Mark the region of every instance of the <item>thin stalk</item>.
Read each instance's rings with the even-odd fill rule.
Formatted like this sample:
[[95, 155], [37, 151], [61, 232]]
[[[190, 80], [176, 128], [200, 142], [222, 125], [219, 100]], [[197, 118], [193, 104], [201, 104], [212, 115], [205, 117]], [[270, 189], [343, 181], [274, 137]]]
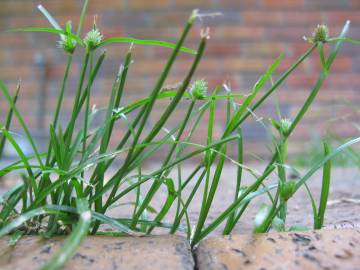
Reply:
[[[237, 161], [239, 164], [243, 164], [243, 141], [241, 128], [238, 128], [237, 133], [239, 136], [238, 142], [237, 147], [238, 145], [237, 152], [238, 156], [237, 157]], [[237, 170], [236, 186], [235, 188], [234, 201], [236, 201], [239, 195], [241, 186], [242, 174], [242, 167], [238, 165]], [[236, 211], [235, 213], [234, 211], [229, 217], [222, 233], [226, 235], [229, 234], [232, 229], [232, 224], [234, 224]]]
[[[70, 69], [72, 62], [73, 57], [72, 54], [69, 54], [67, 58], [67, 61], [64, 76], [61, 85], [60, 92], [55, 111], [53, 122], [52, 124], [54, 128], [54, 130], [56, 130], [60, 113], [63, 101], [63, 99], [67, 82]], [[52, 148], [51, 147], [51, 143], [49, 142], [46, 160], [46, 166], [49, 166], [49, 162], [50, 162]]]
[[234, 202], [224, 211], [213, 221], [205, 228], [202, 230], [201, 234], [196, 237], [197, 238], [194, 237], [191, 243], [191, 246], [194, 247], [199, 241], [205, 237], [211, 232], [234, 211], [238, 208], [241, 203], [250, 192], [256, 191], [263, 181], [271, 174], [275, 167], [274, 166], [270, 166], [269, 168], [264, 171], [263, 175], [260, 177], [250, 186], [241, 194], [235, 202]]
[[[192, 158], [195, 156], [204, 152], [211, 148], [215, 148], [216, 146], [225, 144], [226, 143], [236, 139], [238, 137], [236, 136], [229, 136], [228, 138], [222, 139], [215, 142], [210, 145], [201, 148], [178, 158], [164, 167], [157, 170], [151, 174], [147, 176], [142, 180], [141, 184], [146, 182], [149, 180], [154, 178], [160, 174], [164, 171], [167, 170], [184, 161]], [[106, 191], [108, 191], [117, 179], [116, 178], [112, 178], [104, 185], [103, 189], [96, 194], [91, 198], [88, 200], [91, 202], [97, 199], [103, 195]], [[115, 196], [110, 204], [114, 203], [123, 196], [127, 194], [133, 187], [130, 188], [125, 191], [127, 192], [124, 191]]]
[[88, 6], [89, 0], [84, 0], [84, 2], [80, 16], [79, 22], [76, 34], [78, 36], [80, 36], [83, 25], [85, 19], [86, 13]]
[[[286, 174], [284, 164], [285, 166], [286, 160], [286, 148], [287, 142], [286, 138], [281, 138], [280, 141], [280, 145], [278, 150], [279, 152], [278, 159], [277, 161], [279, 165], [278, 166], [278, 172], [280, 184], [279, 185], [280, 188], [284, 186], [285, 186], [287, 180], [286, 179]], [[279, 217], [284, 223], [285, 225], [286, 220], [287, 208], [287, 204], [285, 200], [280, 196], [280, 203], [284, 205], [280, 211]]]
[[[7, 116], [5, 124], [4, 129], [8, 130], [10, 129], [11, 121], [12, 123], [13, 110], [14, 109], [10, 108]], [[3, 152], [5, 144], [6, 137], [5, 136], [1, 134], [0, 143], [0, 159], [1, 159]], [[15, 95], [13, 97], [13, 102], [15, 106], [18, 98], [18, 97], [21, 85], [21, 84], [20, 80], [17, 86]]]
[[[88, 133], [88, 124], [90, 108], [90, 98], [91, 90], [91, 86], [88, 82], [88, 86], [85, 90], [86, 100], [84, 116], [83, 138], [82, 158], [82, 160], [85, 156], [86, 148], [86, 144]], [[88, 78], [89, 76], [88, 80], [90, 80], [92, 71], [93, 61], [93, 54], [94, 53], [90, 52], [89, 59], [89, 69], [88, 71], [89, 73]]]
[[[125, 83], [127, 76], [128, 69], [131, 62], [131, 53], [130, 49], [125, 58], [124, 64], [122, 65], [116, 78], [114, 82], [112, 93], [108, 104], [108, 109], [106, 115], [106, 120], [112, 118], [110, 122], [106, 125], [104, 134], [101, 141], [99, 153], [101, 154], [105, 153], [108, 147], [110, 139], [113, 129], [115, 121], [112, 117], [114, 109], [119, 107], [123, 94]], [[97, 165], [94, 171], [94, 174], [89, 182], [96, 183], [96, 191], [103, 187], [104, 173], [108, 167], [106, 166], [106, 162], [102, 162]], [[95, 203], [95, 210], [99, 212], [102, 207], [102, 200], [100, 197]], [[118, 88], [116, 89], [117, 84], [118, 84]]]
[[87, 51], [85, 54], [84, 61], [82, 67], [81, 73], [80, 74], [80, 78], [77, 89], [75, 98], [74, 100], [73, 109], [70, 121], [68, 127], [68, 132], [65, 133], [67, 134], [66, 141], [66, 148], [68, 149], [70, 146], [72, 138], [72, 136], [75, 125], [77, 115], [75, 112], [78, 107], [84, 82], [86, 72], [89, 61], [90, 55], [91, 54]]
[[[175, 139], [175, 141], [180, 141], [181, 137], [190, 118], [193, 109], [196, 102], [196, 100], [192, 100], [181, 126]], [[177, 146], [177, 144], [173, 144], [164, 161], [162, 167], [167, 165], [171, 159], [172, 156]], [[166, 210], [165, 205], [164, 206], [157, 216], [154, 221], [160, 222], [162, 219], [166, 214], [170, 208], [169, 206]], [[140, 208], [134, 219], [135, 220], [139, 218], [141, 213], [141, 206]], [[150, 227], [148, 231], [150, 234], [154, 227]], [[178, 187], [180, 188], [181, 183]], [[155, 182], [152, 184], [155, 185]]]
[[[318, 79], [310, 94], [302, 107], [296, 116], [292, 123], [286, 136], [289, 137], [308, 109], [315, 98], [321, 87], [326, 77], [327, 71], [323, 70]], [[334, 47], [331, 52], [327, 60], [326, 65], [328, 71], [332, 64], [335, 59], [339, 49], [342, 42], [343, 41], [339, 40]], [[264, 230], [268, 229], [274, 216], [280, 211], [281, 207], [283, 207], [284, 203], [281, 203], [279, 207], [269, 216], [264, 224]], [[347, 21], [343, 28], [339, 37], [343, 38], [348, 30], [351, 21]], [[294, 192], [295, 194], [296, 190], [307, 180], [300, 180], [297, 184]], [[309, 172], [303, 179], [307, 177], [311, 173]], [[314, 44], [313, 47], [318, 45]]]
[[[173, 223], [173, 225], [170, 231], [171, 234], [174, 234], [177, 230], [179, 226], [183, 216], [186, 212], [197, 191], [199, 188], [203, 178], [205, 177], [206, 173], [206, 169], [204, 169], [191, 191], [191, 192], [186, 202], [183, 206], [182, 210], [179, 215], [179, 216], [176, 217]], [[194, 177], [197, 172], [196, 170], [196, 173], [191, 177]], [[202, 167], [197, 168], [200, 170], [201, 168]]]
[[[157, 96], [162, 87], [164, 82], [167, 77], [170, 70], [181, 47], [184, 42], [187, 35], [190, 30], [194, 20], [193, 14], [189, 20], [180, 39], [175, 48], [172, 54], [151, 95], [151, 99], [145, 108], [144, 114], [137, 132], [122, 168], [116, 173], [114, 177], [118, 179], [115, 184], [107, 201], [104, 207], [102, 212], [105, 212], [116, 193], [121, 180], [125, 172], [126, 167], [128, 167], [131, 162], [133, 157], [133, 153], [147, 121], [154, 104]], [[144, 139], [143, 144], [146, 144], [152, 140], [161, 128], [168, 118], [181, 98], [187, 87], [190, 82], [192, 76], [201, 58], [204, 51], [206, 43], [204, 37], [200, 43], [198, 52], [196, 56], [191, 69], [182, 86], [182, 88], [174, 98], [161, 118], [146, 138]], [[134, 153], [135, 157], [143, 151], [145, 147], [139, 147], [141, 148]]]

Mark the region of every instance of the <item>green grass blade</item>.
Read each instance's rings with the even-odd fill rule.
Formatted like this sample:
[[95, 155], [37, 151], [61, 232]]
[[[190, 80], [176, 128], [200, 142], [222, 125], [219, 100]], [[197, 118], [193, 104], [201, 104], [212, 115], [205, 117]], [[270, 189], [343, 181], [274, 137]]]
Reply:
[[[223, 169], [225, 158], [224, 156], [220, 156], [214, 175], [209, 191], [208, 195], [204, 204], [202, 204], [200, 213], [195, 232], [193, 237], [193, 241], [196, 242], [198, 241], [202, 230], [204, 226], [205, 222], [210, 210], [215, 194], [217, 190]], [[227, 144], [223, 144], [221, 152], [226, 155], [227, 148]]]
[[[323, 169], [323, 173], [322, 184], [320, 202], [318, 212], [316, 225], [315, 229], [321, 229], [323, 225], [324, 221], [324, 218], [326, 209], [330, 186], [331, 172], [331, 160], [329, 160], [324, 164]], [[327, 156], [330, 152], [330, 148], [328, 144], [324, 142], [324, 156]]]
[[[3, 127], [7, 130], [11, 129], [10, 128], [11, 122], [12, 122], [13, 110], [14, 109], [10, 108], [6, 118], [5, 127]], [[1, 159], [3, 152], [5, 144], [5, 135], [4, 137], [1, 133], [0, 142], [0, 159]], [[16, 91], [15, 96], [14, 94], [13, 101], [14, 105], [16, 105], [17, 100], [20, 88], [20, 80], [19, 82]]]
[[125, 225], [124, 222], [119, 222], [115, 219], [102, 214], [97, 212], [92, 212], [92, 217], [101, 223], [106, 224], [114, 228], [115, 229], [119, 230], [119, 231], [128, 235], [139, 236], [139, 233], [135, 232], [128, 227], [130, 226]]
[[349, 38], [340, 37], [338, 38], [333, 38], [328, 40], [328, 42], [332, 42], [330, 43], [337, 42], [346, 42], [358, 45], [360, 45], [360, 41], [358, 40], [351, 39]]
[[[308, 181], [311, 176], [320, 168], [337, 155], [343, 151], [344, 151], [350, 147], [360, 142], [360, 137], [357, 137], [345, 143], [338, 147], [327, 155], [320, 161], [315, 165], [297, 182], [293, 193], [296, 193], [297, 190]], [[271, 221], [278, 212], [280, 209], [282, 205], [280, 204], [279, 206], [269, 218], [267, 222], [267, 226], [271, 225]]]
[[53, 18], [53, 17], [42, 5], [38, 5], [38, 9], [44, 16], [55, 29], [60, 30], [61, 30], [61, 28], [57, 21]]
[[[164, 204], [162, 209], [159, 213], [154, 220], [155, 222], [159, 222], [162, 220], [169, 210], [176, 197], [175, 196], [175, 186], [173, 181], [171, 178], [167, 178], [164, 180], [166, 187], [167, 185], [168, 194], [167, 198]], [[150, 234], [153, 229], [153, 227], [150, 227], [147, 233]]]
[[[237, 162], [241, 164], [243, 164], [243, 140], [241, 128], [237, 128], [237, 133], [239, 136], [238, 142], [237, 147], [238, 145], [237, 154], [238, 154], [237, 158]], [[238, 198], [241, 188], [242, 172], [242, 168], [241, 166], [237, 166], [237, 171], [236, 184], [234, 197], [234, 201]], [[226, 224], [222, 233], [226, 235], [229, 234], [232, 229], [233, 225], [235, 221], [235, 216], [236, 212], [234, 212], [230, 214]]]
[[[67, 60], [66, 66], [63, 79], [61, 85], [60, 89], [60, 93], [58, 97], [57, 103], [54, 116], [53, 123], [54, 129], [56, 130], [60, 113], [63, 101], [64, 93], [65, 95], [65, 90], [68, 79], [68, 77], [70, 70], [72, 62], [72, 55], [68, 55]], [[51, 145], [49, 142], [48, 149], [48, 153], [45, 164], [48, 166], [50, 161], [51, 155]]]
[[75, 254], [76, 249], [78, 248], [82, 241], [88, 233], [89, 228], [91, 223], [91, 212], [89, 209], [88, 203], [86, 199], [77, 199], [77, 210], [79, 214], [79, 220], [75, 228], [70, 235], [65, 241], [60, 249], [41, 269], [44, 270], [54, 270], [62, 268], [67, 261], [72, 258]]
[[313, 212], [314, 229], [316, 229], [316, 226], [318, 214], [316, 204], [316, 202], [312, 194], [310, 189], [306, 183], [304, 185], [310, 199], [311, 204]]
[[259, 210], [255, 216], [254, 221], [254, 232], [257, 233], [261, 232], [261, 230], [263, 223], [264, 223], [271, 212], [272, 207], [266, 204], [262, 204]]
[[[178, 54], [180, 49], [186, 38], [191, 28], [196, 17], [196, 14], [192, 14], [187, 23], [181, 36], [181, 37], [171, 55], [164, 69], [151, 94], [151, 98], [149, 102], [140, 113], [142, 115], [140, 124], [136, 136], [132, 142], [132, 146], [129, 151], [123, 165], [115, 175], [118, 180], [114, 184], [113, 188], [105, 205], [103, 211], [106, 211], [106, 209], [115, 195], [119, 184], [124, 173], [124, 168], [128, 167], [133, 159], [133, 153], [135, 157], [141, 153], [144, 149], [144, 147], [137, 150], [137, 152], [133, 152], [136, 145], [137, 145], [143, 130], [154, 105], [156, 98], [162, 87]], [[191, 69], [183, 83], [182, 87], [182, 91], [179, 91], [165, 111], [162, 116], [144, 140], [143, 143], [146, 144], [151, 141], [162, 127], [170, 115], [181, 98], [186, 89], [202, 55], [203, 51], [197, 54]], [[203, 39], [200, 44], [200, 48], [205, 49], [205, 42]]]
[[321, 63], [324, 71], [325, 76], [329, 75], [328, 74], [328, 71], [326, 63], [326, 59], [324, 50], [323, 43], [319, 43], [318, 45], [320, 60]]
[[0, 80], [0, 89], [3, 94], [6, 98], [10, 106], [18, 120], [25, 133], [28, 140], [31, 145], [37, 159], [39, 163], [42, 167], [44, 166], [40, 156], [39, 151], [38, 151], [34, 141], [26, 124], [24, 120], [19, 112], [16, 107], [14, 103], [14, 101], [11, 97], [7, 88], [3, 82], [3, 81]]
[[[315, 45], [310, 48], [299, 58], [297, 60], [288, 70], [283, 73], [280, 77], [271, 87], [251, 108], [250, 110], [251, 112], [247, 112], [239, 121], [238, 124], [240, 124], [246, 120], [251, 114], [253, 112], [278, 88], [293, 71], [306, 59], [307, 59], [309, 55], [313, 52], [316, 47], [316, 45]], [[271, 73], [269, 73], [268, 78], [271, 78]]]
[[[303, 117], [307, 111], [317, 95], [326, 77], [325, 73], [326, 75], [325, 69], [320, 75], [320, 76], [313, 89], [300, 110], [293, 121], [291, 126], [288, 132], [289, 134], [292, 133], [292, 132]], [[328, 58], [327, 57], [326, 66], [326, 70], [329, 70], [331, 65], [335, 59], [336, 57], [342, 41], [338, 41], [335, 45]], [[347, 32], [349, 28], [350, 22], [348, 21], [344, 26], [340, 35], [340, 37], [344, 37]]]
[[[203, 230], [201, 234], [192, 244], [192, 246], [196, 245], [197, 243], [220, 225], [231, 213], [237, 209], [243, 204], [255, 197], [266, 192], [270, 189], [268, 188], [257, 190], [261, 184], [272, 172], [276, 168], [273, 166], [269, 166], [264, 172], [262, 176], [260, 177], [240, 195], [236, 201], [235, 201], [228, 207], [216, 218], [207, 226]], [[276, 187], [275, 185], [270, 188]]]
[[7, 31], [10, 32], [39, 32], [52, 33], [67, 36], [72, 39], [76, 41], [78, 44], [83, 45], [83, 42], [81, 38], [74, 34], [68, 32], [64, 30], [55, 29], [51, 28], [39, 27], [24, 27], [26, 28], [21, 28], [11, 29]]
[[[176, 44], [168, 42], [156, 40], [148, 40], [132, 38], [126, 37], [128, 38], [109, 38], [100, 43], [98, 47], [102, 47], [110, 44], [117, 43], [127, 43], [144, 45], [155, 46], [165, 47], [168, 48], [175, 49], [176, 45]], [[190, 48], [184, 47], [180, 47], [180, 51], [191, 54], [195, 55], [197, 53], [196, 50]]]
[[76, 35], [79, 36], [81, 35], [81, 30], [82, 32], [83, 25], [85, 18], [89, 2], [89, 0], [84, 0], [84, 2], [80, 16], [79, 21], [78, 27], [77, 30]]
[[27, 159], [21, 148], [21, 147], [7, 130], [3, 129], [2, 128], [1, 124], [0, 123], [0, 127], [2, 130], [3, 134], [7, 139], [11, 145], [12, 145], [22, 161], [23, 162], [28, 174], [30, 179], [31, 179], [31, 186], [36, 196], [38, 192], [38, 188], [32, 169], [31, 169]]

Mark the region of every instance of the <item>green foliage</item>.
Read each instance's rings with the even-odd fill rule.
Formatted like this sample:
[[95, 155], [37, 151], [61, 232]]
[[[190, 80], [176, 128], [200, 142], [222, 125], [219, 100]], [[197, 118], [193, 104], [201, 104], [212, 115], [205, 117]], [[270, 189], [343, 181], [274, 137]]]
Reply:
[[[44, 269], [58, 269], [73, 255], [76, 248], [87, 234], [107, 234], [101, 231], [101, 224], [108, 224], [114, 228], [113, 235], [141, 235], [150, 233], [157, 228], [166, 229], [171, 233], [185, 232], [193, 247], [225, 222], [224, 234], [230, 234], [254, 198], [265, 195], [270, 199], [270, 203], [262, 207], [255, 219], [255, 232], [267, 232], [271, 226], [278, 230], [285, 230], [286, 212], [286, 203], [292, 196], [310, 177], [319, 168], [324, 167], [323, 189], [319, 208], [316, 212], [316, 227], [320, 227], [323, 223], [330, 181], [330, 160], [339, 153], [358, 142], [359, 138], [350, 141], [331, 152], [326, 146], [325, 154], [307, 174], [295, 181], [287, 181], [285, 172], [287, 143], [292, 133], [315, 99], [337, 54], [341, 43], [349, 41], [345, 37], [349, 24], [348, 22], [338, 38], [327, 38], [328, 43], [336, 43], [326, 59], [321, 48], [314, 44], [289, 67], [267, 91], [261, 91], [279, 66], [284, 56], [277, 58], [254, 85], [248, 94], [233, 94], [230, 89], [218, 86], [211, 93], [205, 80], [192, 80], [204, 53], [208, 39], [208, 33], [202, 33], [196, 50], [183, 47], [190, 30], [199, 14], [196, 10], [191, 14], [177, 43], [129, 38], [103, 38], [96, 25], [82, 40], [80, 36], [88, 2], [85, 0], [76, 34], [72, 33], [70, 21], [63, 31], [54, 18], [42, 7], [42, 12], [55, 28], [24, 28], [12, 30], [19, 32], [46, 32], [59, 35], [60, 39], [59, 46], [68, 53], [63, 79], [61, 83], [53, 120], [49, 126], [49, 137], [48, 150], [44, 153], [39, 152], [27, 125], [16, 107], [16, 97], [11, 96], [5, 84], [0, 81], [0, 88], [9, 105], [9, 112], [5, 126], [1, 124], [1, 144], [6, 139], [18, 153], [19, 160], [1, 169], [0, 177], [19, 170], [24, 172], [23, 183], [11, 189], [0, 198], [0, 236], [12, 233], [14, 243], [24, 234], [37, 233], [49, 237], [56, 235], [70, 234], [60, 252], [51, 259]], [[241, 126], [318, 47], [323, 70], [305, 102], [293, 120], [284, 119], [271, 121], [280, 133], [274, 137], [273, 155], [263, 172], [257, 172], [243, 164], [244, 149]], [[92, 88], [106, 57], [106, 53], [95, 54], [98, 49], [109, 44], [123, 43], [167, 47], [173, 50], [158, 79], [148, 96], [129, 104], [123, 103], [128, 71], [131, 72], [132, 52], [130, 47], [119, 71], [115, 76], [108, 103], [104, 110], [90, 109]], [[234, 182], [234, 196], [232, 202], [217, 216], [209, 220], [209, 213], [222, 180], [225, 162], [230, 162], [237, 167], [237, 176]], [[72, 70], [73, 52], [78, 47], [83, 49], [83, 61], [69, 121], [63, 125], [58, 124], [69, 74]], [[171, 90], [164, 85], [180, 52], [192, 54], [192, 63], [179, 86]], [[12, 115], [16, 117], [33, 149], [34, 155], [26, 156], [10, 131]], [[225, 127], [220, 136], [215, 135], [214, 128], [218, 123], [217, 108], [226, 100], [226, 121], [219, 123]], [[144, 163], [160, 152], [163, 158], [160, 166], [151, 172], [144, 174], [142, 170]], [[198, 193], [202, 199], [199, 216], [195, 222], [189, 219], [188, 209]], [[133, 207], [128, 217], [111, 217], [107, 215], [109, 209], [125, 205]], [[201, 123], [207, 123], [207, 135], [203, 144], [193, 142], [193, 137]], [[153, 125], [149, 125], [150, 116], [159, 101], [169, 100]], [[185, 115], [168, 128], [169, 121], [180, 104], [187, 106]], [[151, 205], [161, 189], [166, 189], [168, 195], [159, 210]], [[187, 178], [183, 180], [182, 165], [189, 160], [196, 165]], [[253, 182], [246, 186], [242, 185], [242, 174], [245, 169], [255, 178]], [[121, 121], [124, 127], [122, 137], [114, 138], [113, 132]], [[275, 173], [278, 183], [268, 184], [265, 180]], [[174, 222], [163, 222], [169, 217], [168, 213], [175, 208]], [[228, 155], [228, 149], [237, 149], [236, 160]], [[104, 117], [98, 125], [93, 124], [94, 117]], [[127, 196], [134, 193], [135, 199], [129, 202]], [[177, 174], [177, 180], [171, 175], [174, 170]], [[206, 114], [209, 120], [203, 120]], [[115, 146], [109, 143], [115, 140]], [[195, 223], [195, 230], [190, 229]], [[113, 166], [116, 160], [119, 165]]]

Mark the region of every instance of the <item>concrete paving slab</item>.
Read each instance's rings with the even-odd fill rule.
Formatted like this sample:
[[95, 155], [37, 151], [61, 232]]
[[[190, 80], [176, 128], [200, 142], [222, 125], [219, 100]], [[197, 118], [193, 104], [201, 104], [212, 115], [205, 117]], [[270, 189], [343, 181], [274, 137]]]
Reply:
[[[67, 264], [64, 269], [71, 270], [93, 270], [109, 269], [113, 270], [120, 269], [162, 270], [166, 269], [189, 270], [194, 269], [194, 263], [189, 244], [185, 238], [174, 236], [129, 237], [116, 237], [94, 236], [86, 238], [74, 256]], [[5, 270], [27, 270], [38, 269], [57, 251], [64, 241], [64, 237], [56, 237], [46, 241], [42, 240], [38, 237], [33, 237], [29, 236], [21, 239], [14, 248], [8, 247], [7, 243], [8, 239], [4, 238], [0, 239], [0, 269]]]
[[248, 270], [255, 269], [259, 270], [302, 269], [312, 270], [319, 269], [329, 270], [336, 269], [350, 270], [360, 269], [360, 229], [339, 229], [337, 230], [327, 230], [304, 232], [296, 232], [259, 234], [235, 235], [224, 237], [213, 237], [201, 242], [195, 252], [195, 259], [198, 270], [237, 270], [244, 269]]

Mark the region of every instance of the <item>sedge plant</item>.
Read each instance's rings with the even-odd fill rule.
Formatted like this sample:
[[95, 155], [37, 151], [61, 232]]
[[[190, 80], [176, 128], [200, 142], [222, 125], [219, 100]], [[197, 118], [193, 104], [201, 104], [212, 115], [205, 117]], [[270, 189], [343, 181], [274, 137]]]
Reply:
[[[177, 42], [171, 43], [163, 41], [128, 38], [104, 38], [94, 19], [93, 27], [83, 36], [83, 23], [89, 2], [85, 0], [76, 32], [74, 32], [70, 21], [62, 28], [45, 8], [40, 5], [39, 10], [48, 20], [53, 28], [23, 28], [10, 30], [14, 32], [44, 32], [57, 35], [59, 39], [58, 46], [66, 55], [66, 64], [52, 121], [49, 125], [49, 140], [46, 152], [40, 152], [30, 131], [16, 105], [17, 93], [13, 97], [4, 83], [0, 81], [1, 93], [8, 103], [9, 109], [5, 124], [1, 124], [1, 155], [5, 140], [16, 150], [19, 160], [0, 169], [0, 177], [20, 170], [23, 174], [22, 183], [11, 188], [0, 199], [0, 236], [11, 234], [12, 244], [25, 234], [39, 234], [47, 238], [56, 235], [69, 235], [62, 249], [45, 265], [43, 269], [58, 269], [73, 255], [76, 248], [87, 235], [105, 234], [101, 226], [107, 224], [113, 228], [112, 235], [147, 235], [158, 229], [167, 230], [171, 233], [185, 233], [193, 247], [222, 225], [224, 234], [230, 234], [254, 198], [264, 195], [270, 199], [270, 205], [264, 205], [255, 220], [255, 232], [267, 232], [276, 220], [285, 225], [287, 209], [286, 205], [296, 191], [303, 186], [317, 169], [324, 167], [323, 193], [318, 210], [313, 201], [315, 229], [323, 225], [330, 180], [330, 160], [338, 153], [358, 142], [359, 137], [349, 141], [332, 151], [325, 147], [325, 156], [306, 174], [295, 181], [286, 179], [285, 169], [287, 165], [286, 152], [290, 136], [312, 104], [328, 74], [342, 42], [359, 43], [345, 37], [350, 22], [346, 23], [338, 38], [330, 38], [324, 25], [318, 27], [309, 41], [309, 49], [302, 55], [264, 92], [265, 85], [276, 71], [284, 56], [279, 56], [246, 94], [233, 93], [229, 87], [219, 86], [211, 91], [205, 79], [195, 79], [194, 76], [209, 41], [209, 32], [205, 29], [201, 31], [197, 49], [183, 47], [188, 35], [197, 18], [204, 15], [195, 10], [189, 17]], [[315, 85], [294, 119], [280, 119], [271, 122], [278, 131], [272, 156], [263, 172], [258, 172], [244, 165], [244, 154], [242, 126], [254, 113], [310, 55], [318, 51], [323, 68]], [[124, 103], [128, 75], [131, 71], [133, 54], [131, 46], [159, 46], [170, 50], [170, 55], [156, 83], [150, 88], [147, 96], [129, 104]], [[91, 106], [93, 86], [106, 58], [106, 51], [102, 51], [108, 44], [131, 44], [114, 79], [106, 108], [99, 110]], [[217, 216], [210, 220], [209, 213], [222, 180], [224, 165], [228, 162], [236, 166], [237, 174], [234, 184], [234, 196], [232, 202]], [[73, 69], [74, 52], [82, 53], [82, 62], [69, 119], [64, 123], [60, 122], [70, 73]], [[182, 81], [175, 88], [167, 87], [165, 83], [179, 54], [192, 54], [192, 62]], [[25, 155], [9, 125], [14, 118], [18, 121], [33, 150], [33, 155]], [[214, 127], [218, 120], [215, 109], [225, 102], [226, 106], [226, 118], [221, 136], [215, 136]], [[162, 156], [158, 168], [144, 174], [143, 164], [159, 152]], [[127, 217], [112, 217], [109, 210], [126, 204], [133, 207]], [[191, 221], [188, 211], [196, 196], [200, 196], [201, 202], [198, 218]], [[152, 126], [147, 125], [159, 100], [168, 102]], [[207, 138], [201, 143], [194, 141], [194, 134], [204, 122], [207, 126]], [[167, 190], [166, 198], [160, 209], [154, 209], [153, 204], [163, 187]], [[169, 121], [180, 104], [185, 104], [184, 117], [175, 121]], [[242, 185], [243, 171], [248, 171], [255, 179], [248, 186]], [[186, 178], [182, 171], [185, 163], [190, 160], [194, 166]], [[332, 50], [326, 58], [323, 47], [332, 45]], [[274, 175], [278, 182], [269, 185], [266, 180]], [[115, 132], [120, 122], [123, 126], [121, 137]], [[101, 123], [95, 124], [94, 117], [103, 117]], [[134, 194], [134, 201], [126, 202], [129, 194]], [[234, 158], [228, 150], [237, 149]]]

